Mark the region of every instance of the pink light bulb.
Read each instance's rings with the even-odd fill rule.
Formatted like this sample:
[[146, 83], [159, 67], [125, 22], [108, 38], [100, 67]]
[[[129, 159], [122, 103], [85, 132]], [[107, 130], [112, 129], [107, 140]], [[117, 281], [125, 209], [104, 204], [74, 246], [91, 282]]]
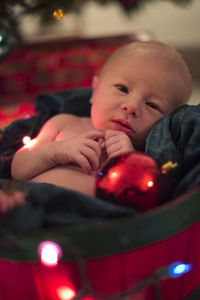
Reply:
[[41, 243], [40, 242], [38, 249], [40, 257], [40, 260], [43, 265], [52, 267], [57, 265], [59, 260], [60, 259], [62, 255], [62, 251], [60, 247], [57, 243], [50, 241], [46, 241]]

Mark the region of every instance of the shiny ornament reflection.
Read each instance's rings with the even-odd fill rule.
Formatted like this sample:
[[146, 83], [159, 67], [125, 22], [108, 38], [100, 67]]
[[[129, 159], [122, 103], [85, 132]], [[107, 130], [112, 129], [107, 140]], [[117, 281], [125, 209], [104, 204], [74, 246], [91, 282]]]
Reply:
[[96, 196], [105, 200], [119, 205], [133, 207], [143, 211], [151, 209], [158, 205], [158, 183], [159, 177], [161, 173], [159, 168], [156, 162], [149, 156], [143, 153], [137, 152], [130, 152], [111, 159], [103, 168], [98, 174], [96, 180]]

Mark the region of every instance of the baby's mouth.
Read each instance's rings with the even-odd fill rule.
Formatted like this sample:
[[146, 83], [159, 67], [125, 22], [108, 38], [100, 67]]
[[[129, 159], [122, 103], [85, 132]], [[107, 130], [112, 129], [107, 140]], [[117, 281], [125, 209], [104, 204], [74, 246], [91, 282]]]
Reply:
[[133, 136], [131, 135], [135, 134], [135, 131], [134, 131], [129, 123], [121, 119], [116, 119], [111, 121], [114, 123], [114, 129], [125, 132], [126, 133], [128, 133], [126, 134]]

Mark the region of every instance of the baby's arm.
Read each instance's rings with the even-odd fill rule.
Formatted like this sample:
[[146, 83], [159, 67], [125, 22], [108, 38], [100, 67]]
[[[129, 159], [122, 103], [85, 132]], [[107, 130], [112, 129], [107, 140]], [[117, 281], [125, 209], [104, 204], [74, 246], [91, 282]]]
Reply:
[[104, 137], [104, 132], [99, 130], [94, 129], [84, 133], [79, 136], [74, 136], [64, 140], [55, 143], [53, 155], [53, 161], [58, 165], [66, 165], [70, 163], [75, 163], [82, 167], [86, 173], [90, 174], [92, 170], [97, 170], [99, 167], [99, 161], [101, 154], [101, 145], [98, 139]]
[[[50, 168], [54, 166], [55, 164], [51, 159], [53, 144], [56, 137], [66, 124], [64, 122], [65, 119], [67, 123], [66, 115], [57, 115], [50, 119], [44, 124], [37, 137], [31, 141], [28, 145], [26, 145], [17, 151], [13, 158], [11, 166], [11, 173], [13, 178], [16, 179], [28, 180]], [[70, 120], [70, 114], [69, 117]]]
[[56, 137], [64, 128], [67, 129], [67, 127], [72, 128], [73, 122], [77, 122], [77, 117], [70, 115], [59, 115], [52, 118], [44, 125], [39, 134], [33, 141], [32, 145], [21, 148], [15, 155], [13, 159], [11, 170], [13, 179], [29, 180], [38, 175], [57, 165], [66, 165], [70, 163], [76, 163], [82, 167], [87, 174], [93, 169], [97, 169], [99, 165], [99, 158], [101, 153], [100, 144], [94, 140], [104, 136], [103, 131], [93, 130], [85, 133], [79, 136], [76, 136], [59, 141], [55, 141]]

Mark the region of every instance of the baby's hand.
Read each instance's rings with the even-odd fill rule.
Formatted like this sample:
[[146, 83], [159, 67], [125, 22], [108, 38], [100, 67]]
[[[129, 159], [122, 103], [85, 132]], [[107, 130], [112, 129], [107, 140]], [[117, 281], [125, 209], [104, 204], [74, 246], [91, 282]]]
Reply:
[[104, 138], [104, 132], [99, 130], [94, 129], [83, 134], [79, 136], [72, 137], [55, 143], [54, 160], [56, 164], [65, 165], [71, 163], [76, 163], [81, 166], [86, 173], [90, 174], [92, 170], [97, 170], [99, 167], [99, 161], [101, 154], [101, 143], [97, 142], [100, 138]]
[[105, 133], [105, 143], [107, 151], [108, 156], [108, 160], [109, 159], [130, 151], [135, 151], [135, 150], [130, 139], [127, 134], [121, 131], [113, 130], [107, 130]]

